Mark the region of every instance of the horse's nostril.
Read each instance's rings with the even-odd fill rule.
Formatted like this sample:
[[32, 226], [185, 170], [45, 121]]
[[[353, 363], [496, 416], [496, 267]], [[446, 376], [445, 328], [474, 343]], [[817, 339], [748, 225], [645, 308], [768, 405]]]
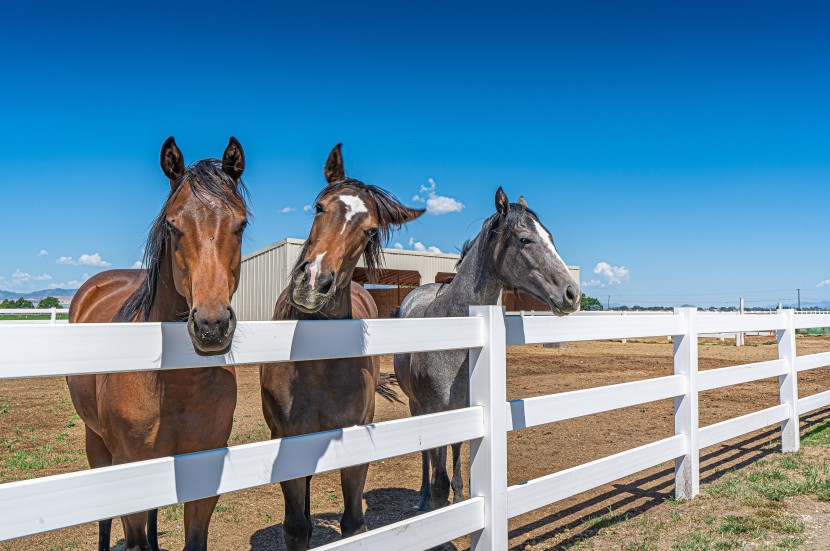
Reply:
[[565, 291], [565, 295], [568, 302], [573, 304], [576, 300], [576, 292], [573, 285], [568, 285]]

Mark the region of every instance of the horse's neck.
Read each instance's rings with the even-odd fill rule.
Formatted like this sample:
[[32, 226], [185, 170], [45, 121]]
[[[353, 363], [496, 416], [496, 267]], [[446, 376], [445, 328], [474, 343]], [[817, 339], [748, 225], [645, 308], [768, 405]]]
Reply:
[[160, 272], [157, 280], [153, 304], [150, 308], [150, 313], [148, 321], [156, 321], [169, 322], [186, 320], [189, 313], [189, 307], [185, 298], [176, 290], [170, 256], [166, 253], [167, 247], [165, 246], [159, 260], [160, 264]]
[[443, 303], [448, 315], [466, 316], [470, 305], [497, 305], [503, 288], [503, 284], [497, 274], [491, 261], [487, 258], [488, 254], [481, 254], [478, 241], [483, 238], [479, 235], [465, 255], [462, 262], [448, 287], [439, 297]]

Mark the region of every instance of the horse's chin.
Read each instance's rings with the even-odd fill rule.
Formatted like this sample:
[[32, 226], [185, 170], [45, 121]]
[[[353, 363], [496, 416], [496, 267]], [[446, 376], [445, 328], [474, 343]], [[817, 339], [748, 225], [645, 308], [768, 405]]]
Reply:
[[232, 343], [232, 339], [229, 339], [226, 345], [221, 348], [208, 347], [197, 344], [194, 340], [193, 344], [195, 353], [200, 356], [206, 357], [226, 354], [231, 351]]
[[315, 314], [325, 307], [334, 294], [335, 288], [333, 285], [329, 293], [323, 294], [313, 292], [309, 293], [301, 293], [296, 290], [289, 295], [289, 300], [293, 307], [302, 312], [308, 314]]

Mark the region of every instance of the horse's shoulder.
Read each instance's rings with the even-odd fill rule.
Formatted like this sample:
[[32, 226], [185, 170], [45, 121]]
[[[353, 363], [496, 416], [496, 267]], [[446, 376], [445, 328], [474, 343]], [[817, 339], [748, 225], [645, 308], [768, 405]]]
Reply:
[[77, 291], [70, 304], [69, 318], [72, 323], [113, 321], [120, 307], [144, 282], [147, 276], [147, 270], [119, 269], [117, 270], [109, 270], [96, 274], [86, 281]]
[[375, 301], [369, 292], [361, 285], [352, 281], [351, 283], [352, 315], [353, 319], [374, 319], [378, 318], [378, 310]]

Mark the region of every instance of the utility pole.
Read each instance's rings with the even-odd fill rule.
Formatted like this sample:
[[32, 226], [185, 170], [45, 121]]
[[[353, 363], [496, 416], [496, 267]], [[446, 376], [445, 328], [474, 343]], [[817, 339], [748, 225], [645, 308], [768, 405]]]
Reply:
[[607, 309], [610, 310], [610, 295], [608, 295], [607, 300]]
[[800, 289], [801, 288], [797, 289], [798, 297], [798, 309], [800, 312], [801, 308], [800, 290]]

